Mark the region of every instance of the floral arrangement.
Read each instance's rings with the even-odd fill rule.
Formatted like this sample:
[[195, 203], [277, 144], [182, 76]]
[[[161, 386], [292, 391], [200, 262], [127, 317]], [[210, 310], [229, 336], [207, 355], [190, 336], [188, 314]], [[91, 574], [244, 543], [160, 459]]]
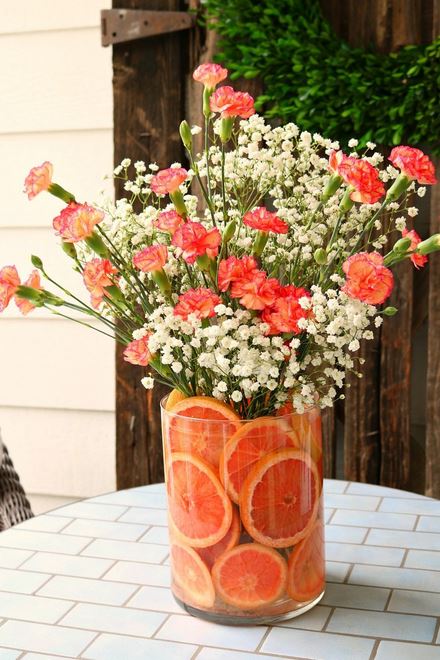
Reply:
[[[52, 226], [90, 294], [90, 302], [82, 301], [54, 280], [38, 257], [32, 256], [33, 273], [22, 283], [14, 265], [0, 269], [0, 312], [14, 298], [23, 315], [40, 306], [67, 317], [71, 309], [102, 321], [101, 331], [125, 344], [124, 360], [149, 369], [141, 383], [151, 389], [155, 379], [187, 395], [207, 395], [226, 402], [244, 419], [270, 414], [283, 407], [301, 412], [309, 405], [331, 406], [342, 388], [346, 371], [359, 369], [360, 359], [356, 357], [360, 339], [370, 339], [384, 317], [398, 310], [383, 306], [393, 290], [392, 266], [409, 258], [417, 269], [424, 266], [430, 253], [440, 249], [440, 234], [422, 241], [411, 223], [418, 212], [409, 200], [425, 195], [425, 186], [436, 182], [433, 164], [420, 150], [407, 146], [393, 147], [387, 163], [371, 142], [364, 153], [343, 154], [337, 142], [299, 130], [295, 124], [273, 127], [255, 113], [252, 96], [218, 84], [227, 77], [227, 70], [216, 64], [202, 64], [194, 73], [194, 79], [203, 84], [204, 147], [199, 155], [194, 152], [194, 135], [203, 129], [181, 122], [180, 134], [188, 156], [189, 169], [176, 162], [166, 169], [126, 159], [114, 171], [114, 176], [123, 179], [127, 197], [94, 205], [78, 202], [74, 195], [53, 181], [52, 165], [48, 162], [32, 169], [24, 182], [29, 200], [46, 190], [66, 203]], [[58, 289], [52, 292], [42, 285], [43, 278]]]

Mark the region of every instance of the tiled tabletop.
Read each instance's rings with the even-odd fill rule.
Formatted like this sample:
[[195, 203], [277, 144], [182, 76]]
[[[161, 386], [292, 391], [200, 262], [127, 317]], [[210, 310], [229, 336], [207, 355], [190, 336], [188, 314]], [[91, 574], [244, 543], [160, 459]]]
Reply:
[[37, 660], [62, 657], [107, 660], [238, 660], [309, 658], [325, 660], [362, 660], [367, 659], [440, 660], [440, 502], [406, 492], [362, 484], [328, 480], [325, 484], [327, 587], [322, 603], [305, 615], [272, 627], [226, 627], [191, 618], [176, 605], [170, 592], [164, 485], [144, 487], [105, 495], [63, 507], [0, 534], [0, 660], [22, 658]]

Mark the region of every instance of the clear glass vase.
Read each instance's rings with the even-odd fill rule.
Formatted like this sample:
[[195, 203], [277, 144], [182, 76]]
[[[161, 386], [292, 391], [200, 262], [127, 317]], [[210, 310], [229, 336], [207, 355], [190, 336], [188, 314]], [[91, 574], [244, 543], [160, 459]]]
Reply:
[[317, 407], [300, 414], [287, 414], [250, 420], [201, 419], [166, 411], [164, 400], [161, 406], [163, 439], [168, 508], [172, 591], [178, 603], [190, 614], [223, 624], [251, 624], [270, 623], [302, 614], [318, 603], [323, 596], [325, 584], [321, 416]]

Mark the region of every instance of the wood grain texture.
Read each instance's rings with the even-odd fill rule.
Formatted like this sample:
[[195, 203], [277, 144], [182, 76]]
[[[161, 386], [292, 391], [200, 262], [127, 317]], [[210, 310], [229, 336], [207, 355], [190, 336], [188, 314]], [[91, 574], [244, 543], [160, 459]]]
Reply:
[[[185, 77], [187, 73], [187, 33], [180, 32], [118, 45], [113, 48], [115, 164], [128, 155], [135, 161], [139, 159], [158, 163], [160, 167], [166, 167], [176, 160], [182, 162], [183, 156], [178, 128], [184, 115], [185, 95]], [[120, 346], [116, 351], [117, 361], [116, 406], [117, 410], [117, 488], [124, 488], [163, 481], [162, 449], [160, 427], [159, 401], [166, 392], [165, 388], [157, 385], [148, 394], [141, 384], [142, 370], [123, 361]], [[177, 0], [114, 0], [113, 7], [159, 10], [184, 10], [184, 4]], [[124, 194], [120, 186], [115, 190], [118, 197]]]

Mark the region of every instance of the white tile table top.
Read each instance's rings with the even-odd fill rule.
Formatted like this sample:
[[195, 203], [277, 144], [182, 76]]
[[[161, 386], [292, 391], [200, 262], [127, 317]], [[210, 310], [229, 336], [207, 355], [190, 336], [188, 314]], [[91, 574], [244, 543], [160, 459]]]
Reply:
[[164, 486], [156, 485], [112, 493], [62, 507], [0, 534], [0, 660], [75, 658], [113, 660], [264, 660], [275, 659], [358, 660], [377, 659], [440, 660], [440, 502], [412, 493], [364, 484], [325, 480], [327, 560], [327, 590], [319, 606], [302, 616], [274, 626], [233, 627], [221, 626], [189, 617], [177, 606], [170, 591]]

